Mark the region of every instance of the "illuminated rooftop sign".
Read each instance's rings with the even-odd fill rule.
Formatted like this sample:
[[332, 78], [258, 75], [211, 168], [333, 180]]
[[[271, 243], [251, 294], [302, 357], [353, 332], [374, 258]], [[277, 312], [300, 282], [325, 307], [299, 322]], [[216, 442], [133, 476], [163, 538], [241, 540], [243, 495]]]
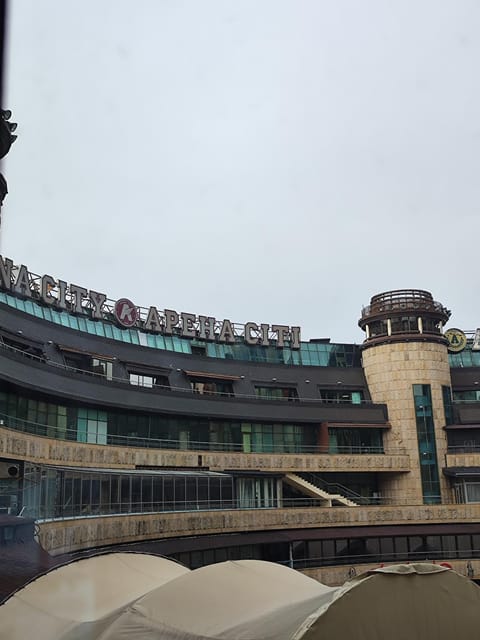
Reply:
[[11, 259], [0, 256], [0, 288], [20, 296], [37, 300], [46, 305], [75, 314], [87, 315], [93, 319], [114, 322], [125, 328], [138, 328], [155, 333], [232, 344], [240, 337], [247, 345], [274, 346], [281, 348], [288, 346], [293, 349], [300, 349], [300, 327], [275, 324], [271, 325], [248, 322], [243, 325], [236, 324], [227, 319], [219, 320], [209, 316], [199, 315], [167, 309], [161, 310], [152, 305], [147, 309], [139, 307], [127, 298], [121, 298], [115, 302], [107, 299], [106, 294], [63, 281], [46, 274], [42, 276], [31, 273], [25, 265], [15, 265]]

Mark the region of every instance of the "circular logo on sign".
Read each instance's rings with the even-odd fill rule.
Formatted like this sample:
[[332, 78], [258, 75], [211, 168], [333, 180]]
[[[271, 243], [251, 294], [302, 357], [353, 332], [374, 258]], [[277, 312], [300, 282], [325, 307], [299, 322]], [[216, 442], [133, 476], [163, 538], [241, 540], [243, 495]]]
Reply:
[[466, 347], [467, 343], [467, 338], [464, 332], [458, 329], [453, 328], [447, 330], [444, 335], [448, 342], [448, 351], [453, 352], [460, 352]]
[[115, 302], [114, 310], [114, 314], [119, 324], [120, 324], [124, 327], [129, 328], [135, 325], [138, 317], [138, 311], [136, 307], [133, 302], [125, 298], [123, 298]]

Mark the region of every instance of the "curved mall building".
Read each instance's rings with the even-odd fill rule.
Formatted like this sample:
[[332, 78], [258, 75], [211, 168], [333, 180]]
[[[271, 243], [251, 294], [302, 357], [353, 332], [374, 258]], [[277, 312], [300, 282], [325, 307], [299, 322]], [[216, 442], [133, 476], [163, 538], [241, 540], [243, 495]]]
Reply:
[[299, 327], [234, 322], [167, 309], [140, 308], [126, 298], [113, 302], [104, 294], [48, 275], [39, 276], [5, 258], [0, 258], [0, 501], [2, 524], [0, 546], [16, 544], [21, 522], [35, 522], [37, 541], [53, 558], [100, 548], [147, 549], [178, 560], [191, 568], [229, 559], [262, 558], [298, 568], [328, 584], [340, 584], [362, 567], [426, 559], [449, 563], [461, 573], [480, 579], [480, 333], [444, 329], [451, 312], [424, 290], [399, 290], [374, 295], [358, 321], [365, 335], [363, 344], [333, 344], [327, 339], [302, 341]]

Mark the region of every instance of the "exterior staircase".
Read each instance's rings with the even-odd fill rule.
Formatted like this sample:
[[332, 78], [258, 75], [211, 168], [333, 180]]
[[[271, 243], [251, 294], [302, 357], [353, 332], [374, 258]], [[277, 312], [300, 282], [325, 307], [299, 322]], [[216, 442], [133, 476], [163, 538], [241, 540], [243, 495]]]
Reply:
[[359, 505], [357, 503], [339, 494], [332, 494], [318, 487], [296, 474], [292, 473], [289, 473], [284, 476], [283, 480], [288, 484], [310, 497], [322, 500], [326, 506], [332, 507], [334, 503], [344, 506], [355, 507]]

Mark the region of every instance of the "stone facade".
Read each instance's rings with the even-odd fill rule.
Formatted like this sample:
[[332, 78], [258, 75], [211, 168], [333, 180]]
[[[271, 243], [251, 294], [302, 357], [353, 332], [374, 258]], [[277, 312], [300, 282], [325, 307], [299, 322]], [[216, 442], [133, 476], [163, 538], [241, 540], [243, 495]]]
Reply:
[[480, 504], [462, 504], [458, 505], [379, 507], [357, 507], [353, 508], [339, 507], [239, 510], [208, 512], [172, 512], [94, 517], [46, 521], [39, 524], [39, 540], [43, 548], [55, 555], [96, 547], [148, 540], [226, 533], [273, 530], [347, 526], [369, 527], [382, 524], [434, 524], [471, 522], [480, 519]]
[[410, 469], [410, 459], [407, 453], [359, 455], [302, 454], [273, 454], [221, 452], [182, 450], [169, 450], [88, 444], [36, 436], [0, 427], [0, 456], [12, 459], [23, 459], [34, 463], [70, 466], [77, 466], [83, 468], [95, 467], [113, 469], [133, 469], [141, 467], [208, 469], [214, 471], [232, 470], [293, 471], [337, 471], [406, 472]]
[[444, 345], [437, 342], [419, 341], [384, 343], [377, 346], [367, 346], [363, 353], [363, 366], [372, 400], [377, 403], [385, 403], [388, 407], [389, 418], [392, 428], [385, 436], [386, 448], [405, 447], [411, 457], [412, 467], [409, 474], [397, 475], [383, 482], [382, 492], [394, 499], [401, 498], [412, 504], [421, 504], [423, 500], [416, 423], [412, 384], [431, 385], [433, 416], [435, 427], [437, 457], [441, 486], [442, 501], [450, 502], [453, 498], [441, 471], [447, 450], [447, 443], [444, 429], [445, 423], [442, 390], [442, 386], [451, 386], [450, 372], [447, 349]]
[[446, 467], [463, 467], [480, 468], [480, 453], [450, 453], [446, 455]]

